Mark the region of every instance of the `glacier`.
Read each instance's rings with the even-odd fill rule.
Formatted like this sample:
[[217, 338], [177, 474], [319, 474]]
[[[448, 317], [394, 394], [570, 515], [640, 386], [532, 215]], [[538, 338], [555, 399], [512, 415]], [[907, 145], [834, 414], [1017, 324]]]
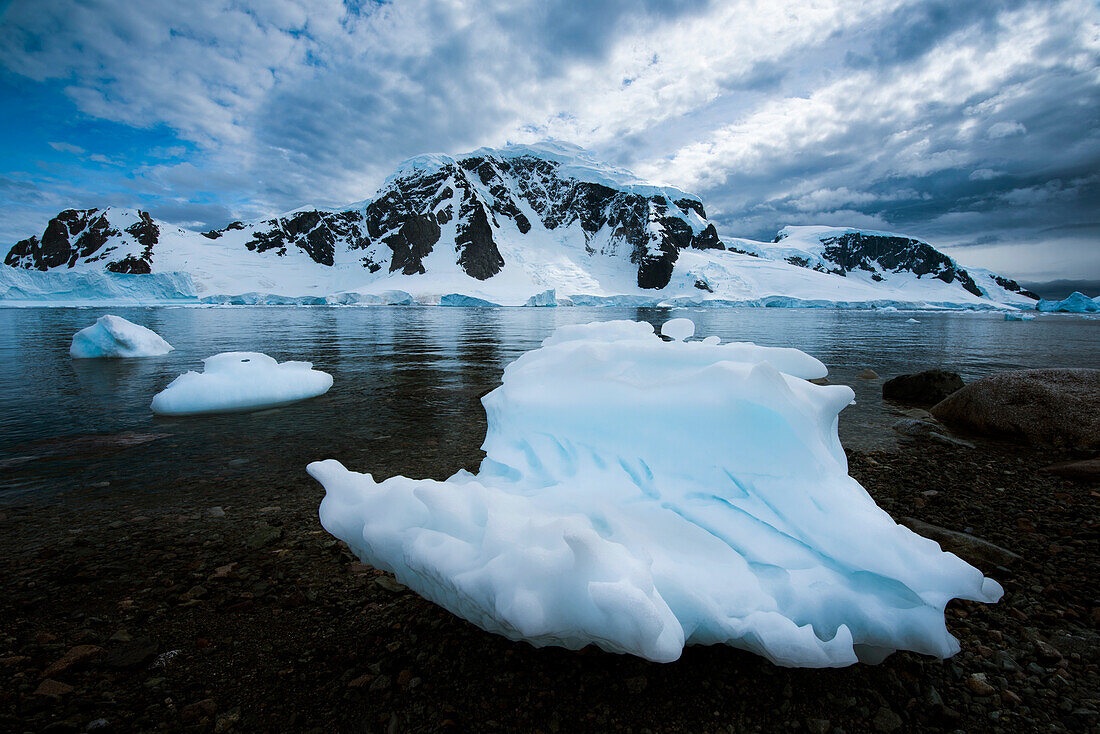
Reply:
[[254, 352], [225, 352], [203, 359], [203, 373], [189, 371], [179, 376], [152, 399], [151, 408], [155, 414], [173, 416], [246, 411], [277, 407], [324, 394], [332, 387], [333, 379], [330, 374], [313, 369], [310, 362], [292, 361], [280, 363], [268, 355]]
[[849, 386], [811, 384], [828, 373], [823, 363], [798, 350], [692, 338], [695, 325], [685, 319], [665, 324], [666, 342], [646, 323], [616, 321], [563, 327], [505, 369], [501, 385], [482, 399], [489, 424], [478, 474], [461, 471], [444, 481], [396, 476], [380, 482], [330, 459], [309, 464], [307, 470], [326, 490], [318, 512], [323, 526], [365, 562], [388, 571], [417, 593], [485, 630], [536, 645], [577, 649], [590, 645], [659, 662], [674, 661], [688, 644], [725, 644], [755, 652], [781, 666], [830, 667], [877, 661], [900, 649], [946, 658], [960, 649], [945, 626], [944, 607], [952, 597], [995, 603], [1002, 587], [956, 556], [893, 521], [849, 474], [837, 431], [838, 415], [855, 395]]
[[77, 359], [96, 358], [127, 358], [160, 356], [173, 351], [173, 347], [155, 332], [143, 326], [135, 324], [121, 317], [113, 315], [105, 315], [97, 319], [96, 323], [77, 332], [73, 337], [70, 347], [70, 356]]

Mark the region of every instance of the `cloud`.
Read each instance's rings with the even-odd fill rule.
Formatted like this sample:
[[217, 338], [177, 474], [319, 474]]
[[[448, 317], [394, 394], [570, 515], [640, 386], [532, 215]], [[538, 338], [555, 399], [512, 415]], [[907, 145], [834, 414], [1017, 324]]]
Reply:
[[988, 131], [988, 136], [991, 140], [1025, 134], [1027, 131], [1024, 125], [1015, 121], [1001, 121], [991, 125]]
[[[452, 152], [550, 137], [570, 140], [647, 177], [696, 191], [726, 234], [769, 238], [785, 223], [834, 222], [910, 232], [949, 246], [992, 234], [1009, 243], [1035, 241], [1034, 229], [1087, 220], [1100, 204], [1098, 185], [1082, 181], [1100, 166], [1100, 11], [1091, 0], [836, 0], [588, 2], [554, 1], [353, 3], [336, 0], [195, 0], [186, 4], [148, 3], [136, 14], [129, 0], [14, 0], [0, 21], [0, 67], [66, 97], [82, 121], [110, 121], [117, 126], [97, 138], [92, 124], [77, 124], [53, 149], [83, 157], [45, 175], [32, 160], [0, 170], [10, 180], [33, 180], [42, 192], [40, 203], [17, 202], [28, 211], [65, 198], [122, 200], [206, 227], [310, 204], [334, 206], [367, 197], [401, 159], [428, 151]], [[157, 130], [157, 144], [112, 148], [120, 130], [132, 130], [135, 142]]]
[[84, 149], [78, 146], [62, 142], [49, 142], [48, 145], [56, 151], [70, 153], [76, 155], [81, 155], [85, 153]]

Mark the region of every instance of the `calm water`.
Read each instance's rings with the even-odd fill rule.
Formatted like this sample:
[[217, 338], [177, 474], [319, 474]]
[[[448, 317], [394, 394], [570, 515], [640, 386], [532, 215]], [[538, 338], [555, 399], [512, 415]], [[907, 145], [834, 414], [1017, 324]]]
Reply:
[[[881, 380], [859, 380], [854, 375], [869, 366], [884, 378], [935, 366], [960, 372], [967, 381], [1002, 369], [1026, 367], [1100, 367], [1100, 319], [1050, 315], [1031, 322], [1004, 322], [1000, 315], [972, 313], [917, 314], [773, 309], [716, 310], [608, 308], [506, 309], [265, 307], [259, 308], [0, 309], [0, 503], [65, 502], [93, 491], [99, 499], [196, 489], [228, 504], [236, 494], [309, 481], [303, 466], [311, 460], [336, 457], [348, 467], [384, 477], [397, 473], [443, 479], [460, 468], [476, 469], [486, 422], [478, 398], [497, 385], [504, 366], [563, 324], [625, 318], [659, 323], [682, 315], [697, 322], [697, 335], [800, 348], [828, 364], [832, 381], [853, 385], [858, 401], [842, 413], [841, 437], [846, 447], [891, 448], [897, 410], [880, 400]], [[246, 414], [169, 419], [154, 417], [148, 408], [151, 397], [184, 370], [198, 369], [204, 357], [230, 350], [262, 351], [280, 360], [303, 359], [334, 375], [335, 384], [326, 396], [275, 410]], [[71, 360], [67, 351], [72, 334], [108, 311], [154, 329], [177, 348], [170, 356], [140, 360]], [[913, 314], [921, 324], [904, 323]]]

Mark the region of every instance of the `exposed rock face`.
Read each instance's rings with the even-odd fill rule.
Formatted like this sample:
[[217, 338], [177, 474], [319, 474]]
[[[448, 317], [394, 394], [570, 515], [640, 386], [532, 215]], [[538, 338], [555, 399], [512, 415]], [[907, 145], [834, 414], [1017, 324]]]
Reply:
[[[873, 280], [883, 280], [882, 272], [909, 272], [919, 277], [928, 276], [950, 283], [956, 283], [969, 292], [979, 297], [984, 295], [981, 286], [969, 272], [956, 264], [953, 260], [927, 243], [913, 238], [880, 233], [851, 231], [838, 234], [828, 234], [820, 238], [820, 257], [792, 255], [784, 259], [790, 264], [843, 276], [857, 269], [870, 273]], [[1024, 289], [1013, 280], [990, 274], [993, 283], [1012, 292], [1038, 299], [1036, 295]], [[781, 231], [773, 241], [780, 244], [787, 236], [787, 231]]]
[[1100, 448], [1100, 369], [1034, 369], [999, 373], [979, 380], [963, 388], [932, 408], [933, 415], [946, 424], [973, 432], [1020, 440], [1041, 445], [1064, 445], [1094, 449]]
[[364, 239], [363, 217], [359, 211], [353, 210], [334, 213], [314, 210], [306, 210], [265, 222], [267, 229], [254, 229], [252, 238], [245, 245], [248, 249], [263, 252], [274, 249], [281, 255], [285, 255], [288, 247], [297, 247], [307, 254], [316, 262], [326, 265], [334, 265], [334, 257], [338, 243], [344, 243], [349, 247], [357, 247]]
[[[456, 261], [468, 275], [483, 281], [499, 272], [506, 264], [497, 244], [497, 232], [512, 226], [522, 236], [532, 231], [532, 216], [548, 231], [578, 225], [590, 256], [625, 256], [638, 267], [638, 284], [645, 288], [663, 288], [670, 280], [680, 248], [691, 247], [699, 249], [723, 248], [714, 226], [707, 221], [701, 202], [686, 197], [673, 202], [661, 194], [645, 195], [563, 175], [561, 164], [532, 155], [502, 156], [486, 153], [455, 160], [434, 161], [411, 165], [390, 180], [364, 211], [370, 240], [356, 245], [368, 251], [363, 262], [379, 264], [389, 258], [389, 270], [412, 274], [424, 272], [423, 258], [433, 250], [445, 227], [452, 224]], [[387, 254], [374, 245], [382, 242], [391, 251]]]
[[[150, 273], [153, 249], [159, 239], [159, 228], [147, 212], [141, 211], [136, 212], [137, 221], [121, 230], [112, 223], [107, 210], [92, 209], [82, 210], [69, 209], [62, 212], [49, 222], [41, 238], [34, 236], [16, 243], [5, 257], [5, 265], [43, 271], [62, 266], [71, 268], [79, 262], [91, 262], [106, 261], [105, 270], [120, 273]], [[113, 260], [112, 255], [121, 255]]]
[[882, 393], [884, 398], [910, 404], [922, 406], [933, 406], [964, 386], [963, 380], [958, 374], [938, 369], [934, 369], [912, 374], [902, 374], [883, 383]]

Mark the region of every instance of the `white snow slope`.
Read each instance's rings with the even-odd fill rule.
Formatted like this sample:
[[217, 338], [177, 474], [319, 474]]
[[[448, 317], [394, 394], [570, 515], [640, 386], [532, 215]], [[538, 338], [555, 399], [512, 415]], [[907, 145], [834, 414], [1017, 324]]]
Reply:
[[[1034, 307], [1035, 301], [1003, 287], [990, 272], [970, 270], [977, 288], [970, 290], [927, 274], [918, 277], [908, 266], [892, 269], [876, 263], [838, 275], [834, 265], [822, 259], [822, 240], [861, 230], [821, 227], [787, 227], [779, 244], [716, 236], [698, 198], [674, 188], [649, 185], [627, 172], [600, 163], [578, 147], [557, 143], [478, 150], [464, 156], [422, 156], [403, 163], [373, 198], [342, 211], [304, 208], [273, 219], [237, 224], [206, 235], [157, 222], [144, 213], [113, 208], [63, 213], [50, 227], [66, 215], [73, 249], [48, 260], [36, 238], [25, 252], [18, 243], [0, 270], [0, 304], [163, 303], [167, 302], [348, 304], [392, 302], [381, 295], [399, 290], [415, 304], [436, 305], [449, 293], [506, 306], [523, 305], [535, 295], [554, 290], [553, 305], [686, 303], [719, 306], [803, 306], [949, 308]], [[440, 237], [414, 266], [402, 270], [389, 242], [408, 224], [398, 210], [413, 197]], [[486, 214], [488, 233], [504, 265], [489, 278], [471, 278], [459, 244], [479, 209]], [[659, 258], [670, 248], [671, 224], [680, 233], [670, 279], [660, 288], [640, 288], [640, 258]], [[106, 235], [106, 243], [92, 246], [77, 238], [93, 228]], [[115, 275], [104, 268], [133, 272], [135, 262], [152, 275]], [[142, 237], [150, 227], [159, 233], [151, 247]], [[708, 250], [683, 244], [684, 238], [707, 243]], [[789, 258], [800, 256], [807, 265], [792, 264]]]
[[[534, 644], [578, 649], [589, 644], [662, 662], [676, 660], [686, 644], [726, 644], [753, 651], [783, 666], [826, 667], [877, 661], [900, 648], [945, 658], [960, 648], [945, 626], [944, 607], [954, 597], [995, 603], [1003, 593], [999, 585], [965, 562], [894, 522], [850, 475], [837, 432], [838, 414], [853, 398], [851, 387], [809, 383], [828, 372], [819, 361], [797, 350], [707, 340], [663, 342], [646, 323], [617, 321], [559, 328], [543, 345], [507, 366], [500, 386], [483, 399], [488, 421], [484, 460], [476, 477], [463, 471], [443, 482], [395, 477], [379, 482], [331, 460], [312, 463], [307, 469], [327, 490], [319, 511], [322, 525], [368, 563], [383, 569], [424, 597], [489, 631]], [[680, 339], [695, 331], [691, 322], [676, 322], [667, 331]]]

